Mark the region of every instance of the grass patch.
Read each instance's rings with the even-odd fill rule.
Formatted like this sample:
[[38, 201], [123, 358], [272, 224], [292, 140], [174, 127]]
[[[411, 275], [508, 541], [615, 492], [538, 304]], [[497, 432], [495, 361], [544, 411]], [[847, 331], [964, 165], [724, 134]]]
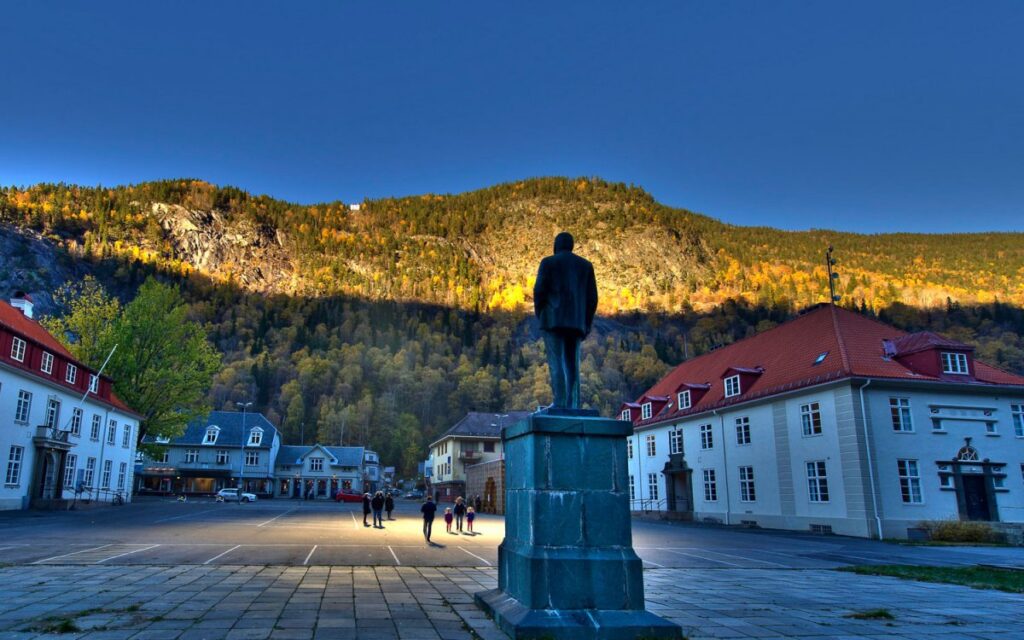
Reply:
[[866, 575], [878, 575], [930, 582], [956, 584], [979, 589], [994, 589], [1014, 593], [1024, 593], [1024, 572], [990, 567], [941, 567], [906, 565], [859, 565], [848, 567], [842, 567], [836, 570]]
[[843, 617], [861, 620], [894, 620], [895, 617], [888, 609], [880, 608], [862, 611], [845, 614]]

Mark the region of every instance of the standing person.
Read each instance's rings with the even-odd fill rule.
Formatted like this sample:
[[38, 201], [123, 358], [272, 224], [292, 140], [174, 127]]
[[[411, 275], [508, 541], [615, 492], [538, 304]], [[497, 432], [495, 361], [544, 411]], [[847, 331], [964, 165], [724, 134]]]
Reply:
[[473, 524], [475, 517], [475, 510], [471, 505], [467, 510], [466, 519], [467, 525], [467, 529], [469, 533], [473, 533]]
[[367, 521], [367, 517], [371, 512], [371, 502], [369, 493], [364, 493], [362, 504], [363, 510], [363, 517], [364, 527], [369, 527], [370, 525]]
[[393, 520], [392, 513], [394, 509], [394, 500], [392, 495], [390, 492], [385, 496], [384, 508], [387, 514], [387, 520]]
[[482, 508], [482, 499], [481, 497], [478, 493], [475, 499], [475, 511], [480, 512]]
[[446, 508], [444, 514], [444, 518], [446, 525], [446, 531], [451, 534], [451, 528], [453, 519], [452, 510], [451, 508]]
[[437, 507], [433, 500], [432, 496], [428, 495], [425, 502], [421, 507], [421, 512], [423, 515], [423, 531], [426, 540], [429, 544], [432, 531], [432, 525]]
[[384, 528], [382, 514], [385, 500], [381, 491], [377, 491], [372, 500], [371, 505], [373, 513], [373, 526], [376, 528]]
[[463, 529], [463, 523], [466, 512], [466, 506], [463, 498], [460, 496], [456, 498], [454, 509], [454, 513], [456, 522], [456, 530], [461, 533]]

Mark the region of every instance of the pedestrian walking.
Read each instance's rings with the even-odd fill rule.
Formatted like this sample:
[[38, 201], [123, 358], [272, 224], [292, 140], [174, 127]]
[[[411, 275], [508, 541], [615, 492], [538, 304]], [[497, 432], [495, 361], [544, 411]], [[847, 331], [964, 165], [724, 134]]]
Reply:
[[376, 528], [384, 528], [382, 514], [385, 502], [383, 494], [381, 491], [377, 491], [372, 500], [371, 504], [373, 515], [373, 526]]
[[426, 541], [429, 543], [431, 538], [432, 529], [432, 525], [437, 507], [432, 497], [428, 495], [425, 502], [421, 507], [421, 512], [423, 516], [423, 530]]
[[466, 505], [463, 498], [460, 496], [456, 498], [454, 509], [453, 509], [455, 517], [457, 531], [461, 533], [463, 529], [463, 524], [466, 511]]
[[363, 510], [363, 517], [364, 527], [372, 526], [367, 522], [367, 518], [371, 511], [371, 501], [369, 493], [364, 493], [362, 504]]
[[473, 507], [471, 505], [467, 510], [466, 519], [467, 525], [467, 529], [469, 533], [473, 533], [473, 525], [476, 513]]
[[390, 491], [385, 498], [384, 506], [385, 512], [386, 510], [388, 520], [393, 520], [392, 513], [394, 509], [394, 499]]
[[444, 514], [444, 518], [446, 525], [446, 531], [451, 534], [451, 530], [453, 519], [452, 508], [446, 508]]

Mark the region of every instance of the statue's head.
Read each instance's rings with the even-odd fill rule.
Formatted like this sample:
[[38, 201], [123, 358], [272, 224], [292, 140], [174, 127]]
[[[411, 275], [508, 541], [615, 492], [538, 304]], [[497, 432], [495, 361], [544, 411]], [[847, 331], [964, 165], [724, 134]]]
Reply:
[[572, 251], [574, 247], [574, 240], [572, 235], [567, 232], [561, 232], [556, 237], [554, 241], [554, 252], [557, 253], [561, 251]]

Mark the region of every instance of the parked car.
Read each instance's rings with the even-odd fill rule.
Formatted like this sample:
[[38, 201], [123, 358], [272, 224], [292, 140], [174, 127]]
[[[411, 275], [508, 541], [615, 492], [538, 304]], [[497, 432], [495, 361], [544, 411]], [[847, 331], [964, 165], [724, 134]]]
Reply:
[[335, 496], [335, 500], [339, 502], [354, 503], [362, 502], [363, 497], [362, 494], [341, 490]]
[[219, 499], [225, 501], [239, 501], [244, 503], [249, 502], [253, 502], [257, 500], [257, 496], [255, 494], [246, 492], [241, 492], [236, 488], [226, 488], [221, 490], [216, 494]]
[[419, 490], [412, 490], [414, 491], [407, 492], [404, 497], [407, 499], [422, 499], [425, 495], [423, 491]]

